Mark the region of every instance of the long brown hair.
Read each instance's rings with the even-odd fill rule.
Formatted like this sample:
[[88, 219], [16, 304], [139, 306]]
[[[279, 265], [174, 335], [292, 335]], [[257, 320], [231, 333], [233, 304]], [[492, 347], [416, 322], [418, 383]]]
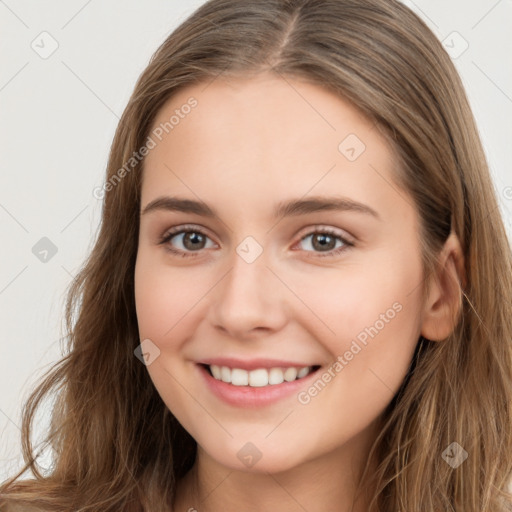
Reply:
[[[136, 511], [169, 512], [177, 483], [194, 462], [196, 444], [160, 399], [144, 365], [133, 355], [139, 340], [134, 299], [134, 268], [137, 250], [143, 158], [127, 169], [126, 164], [145, 143], [157, 111], [174, 93], [192, 83], [212, 81], [220, 75], [251, 76], [264, 71], [308, 81], [337, 92], [374, 121], [398, 156], [396, 181], [412, 195], [420, 216], [422, 248], [426, 274], [435, 268], [436, 258], [451, 229], [458, 236], [464, 253], [466, 280], [459, 288], [463, 301], [459, 322], [450, 338], [438, 344], [420, 338], [408, 375], [382, 417], [382, 428], [370, 452], [377, 462], [377, 472], [362, 479], [374, 481], [371, 511], [392, 512], [472, 512], [509, 510], [512, 496], [505, 492], [512, 470], [512, 257], [481, 143], [460, 78], [439, 41], [419, 17], [396, 0], [210, 0], [200, 7], [163, 42], [140, 77], [116, 131], [109, 158], [100, 230], [94, 248], [69, 290], [66, 306], [66, 354], [43, 378], [23, 408], [22, 441], [25, 467], [0, 487], [0, 511], [16, 504], [54, 511]], [[57, 397], [46, 442], [54, 451], [54, 465], [46, 474], [40, 472], [31, 438], [34, 415], [44, 398], [54, 393]], [[456, 441], [469, 455], [457, 469], [445, 462], [443, 452]], [[35, 478], [26, 481], [19, 478], [30, 468]]]

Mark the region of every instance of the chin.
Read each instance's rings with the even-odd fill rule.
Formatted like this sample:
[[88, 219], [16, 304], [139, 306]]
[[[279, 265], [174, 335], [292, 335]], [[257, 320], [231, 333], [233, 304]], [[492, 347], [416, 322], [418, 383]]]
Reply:
[[275, 473], [288, 471], [305, 462], [304, 457], [304, 448], [297, 448], [288, 450], [282, 447], [276, 446], [272, 443], [259, 443], [245, 442], [247, 443], [236, 442], [236, 446], [222, 447], [218, 445], [207, 451], [209, 457], [213, 458], [217, 463], [231, 470], [256, 474]]

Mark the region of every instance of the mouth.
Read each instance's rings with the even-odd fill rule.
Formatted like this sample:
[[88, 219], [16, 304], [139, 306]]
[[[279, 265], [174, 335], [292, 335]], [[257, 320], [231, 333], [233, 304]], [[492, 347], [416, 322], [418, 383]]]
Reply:
[[286, 383], [302, 380], [319, 369], [321, 365], [303, 366], [279, 366], [268, 368], [257, 368], [250, 370], [222, 365], [199, 363], [205, 370], [215, 380], [238, 387], [258, 388], [276, 386]]
[[304, 388], [311, 385], [322, 365], [310, 364], [304, 361], [278, 359], [256, 358], [250, 360], [227, 357], [216, 357], [196, 361], [196, 367], [199, 372], [199, 376], [213, 396], [230, 406], [238, 408], [259, 408], [269, 406], [286, 399], [290, 399]]

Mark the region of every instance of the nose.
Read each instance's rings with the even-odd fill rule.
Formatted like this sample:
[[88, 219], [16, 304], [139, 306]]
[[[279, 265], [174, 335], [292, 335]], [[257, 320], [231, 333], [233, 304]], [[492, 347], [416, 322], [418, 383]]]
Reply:
[[286, 293], [286, 288], [269, 266], [265, 251], [255, 260], [249, 263], [235, 251], [230, 261], [231, 267], [215, 288], [211, 297], [210, 310], [210, 320], [215, 328], [235, 339], [241, 340], [254, 338], [263, 335], [268, 335], [283, 328], [287, 320]]

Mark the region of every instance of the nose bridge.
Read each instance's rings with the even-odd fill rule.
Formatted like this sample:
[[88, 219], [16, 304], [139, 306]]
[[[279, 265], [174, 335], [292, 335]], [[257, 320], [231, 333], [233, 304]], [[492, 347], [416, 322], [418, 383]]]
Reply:
[[254, 329], [261, 328], [276, 329], [284, 319], [284, 313], [281, 302], [282, 296], [279, 289], [278, 280], [268, 268], [271, 264], [268, 251], [252, 237], [247, 237], [236, 247], [229, 261], [230, 269], [224, 279], [219, 283], [212, 306], [214, 312], [213, 320], [216, 325], [222, 327], [234, 336], [242, 337]]

